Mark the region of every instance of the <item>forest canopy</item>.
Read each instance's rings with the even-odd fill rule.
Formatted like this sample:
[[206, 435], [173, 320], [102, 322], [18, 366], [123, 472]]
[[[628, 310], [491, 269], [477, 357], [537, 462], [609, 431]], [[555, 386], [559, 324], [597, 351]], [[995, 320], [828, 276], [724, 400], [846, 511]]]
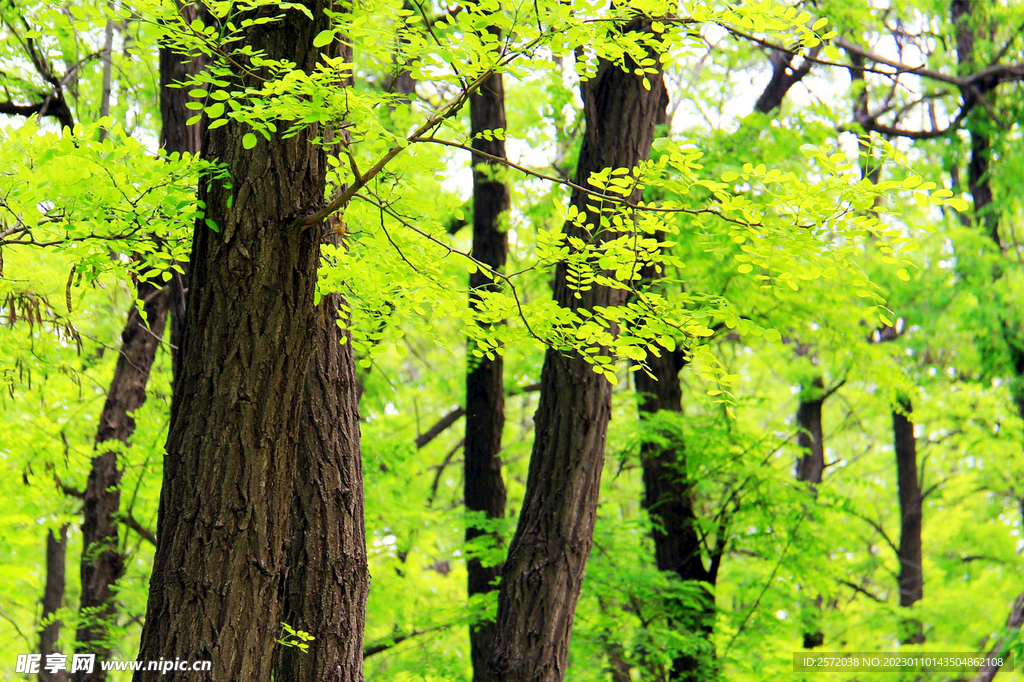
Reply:
[[[0, 2], [0, 484], [6, 504], [0, 515], [0, 678], [59, 680], [629, 682], [863, 679], [864, 671], [821, 669], [834, 655], [917, 656], [917, 662], [871, 672], [877, 679], [1015, 680], [1024, 655], [1024, 250], [1017, 237], [1024, 211], [1024, 4], [981, 0], [796, 1], [374, 0], [332, 0]], [[137, 661], [205, 663], [150, 669], [101, 663]]]

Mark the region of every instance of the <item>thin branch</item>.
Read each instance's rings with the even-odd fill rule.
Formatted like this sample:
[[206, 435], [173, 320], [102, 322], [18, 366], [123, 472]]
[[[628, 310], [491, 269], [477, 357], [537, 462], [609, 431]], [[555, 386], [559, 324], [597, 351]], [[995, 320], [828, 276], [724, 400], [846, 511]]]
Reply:
[[[461, 406], [451, 410], [443, 416], [429, 429], [415, 438], [414, 444], [417, 449], [421, 449], [438, 437], [439, 435], [449, 428], [459, 419], [465, 414], [465, 409]], [[505, 394], [510, 397], [540, 391], [540, 383], [534, 383], [523, 386], [514, 388]]]
[[431, 442], [438, 436], [446, 430], [465, 414], [464, 408], [460, 406], [452, 410], [446, 414], [428, 430], [417, 437], [414, 442], [417, 449], [421, 449]]
[[837, 582], [850, 588], [856, 592], [866, 596], [878, 603], [885, 604], [886, 600], [881, 598], [864, 588], [850, 581], [843, 579], [841, 579]]
[[155, 547], [157, 544], [157, 537], [153, 532], [141, 524], [133, 515], [129, 513], [120, 519], [128, 528], [134, 531], [143, 539], [149, 542]]
[[363, 650], [363, 657], [364, 659], [392, 648], [397, 645], [411, 638], [451, 627], [451, 624], [444, 624], [420, 630], [414, 630], [410, 632], [386, 639], [373, 644], [366, 645]]
[[465, 442], [464, 436], [447, 454], [442, 462], [437, 468], [434, 479], [431, 486], [431, 491], [427, 500], [427, 506], [430, 507], [435, 499], [440, 482], [440, 479], [444, 471], [451, 462], [454, 456], [463, 446]]
[[[1005, 658], [1008, 641], [1013, 639], [1012, 631], [1020, 629], [1024, 623], [1024, 592], [1017, 597], [1006, 622], [1006, 630], [1010, 631], [1007, 635], [999, 639], [990, 651], [987, 658]], [[991, 682], [999, 670], [1001, 666], [990, 664], [981, 668], [973, 682]]]

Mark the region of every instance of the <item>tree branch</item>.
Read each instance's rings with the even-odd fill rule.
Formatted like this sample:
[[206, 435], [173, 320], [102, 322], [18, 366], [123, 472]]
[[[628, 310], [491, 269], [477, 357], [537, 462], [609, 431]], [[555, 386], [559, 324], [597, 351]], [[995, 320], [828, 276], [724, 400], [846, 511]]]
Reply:
[[[1006, 630], [1011, 631], [999, 639], [988, 654], [988, 658], [1005, 658], [1007, 641], [1012, 638], [1012, 631], [1020, 629], [1024, 623], [1024, 592], [1017, 597], [1006, 622]], [[989, 664], [979, 669], [978, 675], [974, 678], [974, 682], [991, 682], [1001, 667], [993, 664]]]
[[[414, 442], [416, 448], [421, 449], [431, 442], [456, 422], [460, 418], [465, 415], [465, 409], [460, 406], [452, 410], [443, 416], [429, 429], [418, 436]], [[535, 383], [511, 389], [506, 395], [510, 397], [523, 394], [540, 391], [540, 383]]]
[[155, 534], [139, 522], [133, 515], [129, 513], [121, 517], [121, 522], [155, 547], [157, 543], [157, 539]]

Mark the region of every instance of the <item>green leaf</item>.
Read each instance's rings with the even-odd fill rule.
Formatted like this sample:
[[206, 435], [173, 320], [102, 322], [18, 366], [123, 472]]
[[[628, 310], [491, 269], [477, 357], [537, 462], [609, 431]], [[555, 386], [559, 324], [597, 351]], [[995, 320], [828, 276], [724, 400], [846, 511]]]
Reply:
[[252, 133], [246, 133], [242, 139], [242, 145], [244, 149], [249, 150], [254, 148], [257, 144], [258, 139], [256, 135]]
[[314, 37], [313, 42], [314, 47], [323, 47], [329, 44], [334, 40], [335, 32], [333, 29], [328, 29], [320, 32]]

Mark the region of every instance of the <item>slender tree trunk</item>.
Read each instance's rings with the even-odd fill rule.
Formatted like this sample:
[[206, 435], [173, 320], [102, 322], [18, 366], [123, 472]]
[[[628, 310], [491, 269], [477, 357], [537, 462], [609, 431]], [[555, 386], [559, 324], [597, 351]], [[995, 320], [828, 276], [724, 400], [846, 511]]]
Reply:
[[[487, 519], [498, 519], [504, 517], [506, 496], [499, 455], [505, 418], [504, 403], [503, 359], [501, 355], [477, 358], [472, 353], [474, 346], [470, 343], [467, 354], [469, 366], [466, 379], [466, 425], [464, 451], [464, 500], [467, 511], [481, 513]], [[509, 191], [504, 182], [494, 174], [503, 172], [501, 164], [474, 154], [473, 161], [473, 256], [498, 272], [504, 269], [508, 248], [506, 230], [501, 223], [509, 208]], [[474, 148], [493, 157], [505, 158], [504, 140], [476, 137], [480, 132], [506, 128], [502, 74], [494, 74], [470, 98], [470, 114]], [[494, 621], [471, 624], [470, 637], [474, 682], [486, 682], [495, 678], [488, 665], [495, 633]], [[484, 566], [478, 558], [469, 558], [467, 565], [469, 598], [495, 590], [494, 581], [501, 575], [502, 565]], [[479, 269], [470, 275], [470, 290], [485, 290], [496, 286], [489, 274]], [[489, 532], [469, 522], [465, 535], [467, 543]], [[469, 304], [475, 308], [479, 297], [471, 291]], [[491, 532], [494, 542], [501, 543], [500, 533]]]
[[[107, 19], [104, 31], [104, 47], [102, 53], [102, 85], [99, 115], [102, 118], [110, 115], [110, 109], [112, 90], [112, 63], [115, 26], [113, 19]], [[108, 135], [107, 130], [104, 126], [99, 132], [99, 141], [104, 141]], [[113, 8], [113, 3], [108, 3], [108, 7]]]
[[[65, 593], [66, 573], [67, 525], [63, 525], [56, 534], [52, 529], [47, 533], [46, 548], [46, 579], [42, 604], [42, 616], [45, 621], [62, 607]], [[40, 630], [40, 645], [39, 650], [44, 664], [48, 655], [60, 652], [57, 646], [61, 625], [60, 620], [53, 620]], [[68, 674], [65, 669], [53, 673], [47, 672], [44, 665], [37, 674], [39, 682], [66, 682]]]
[[[111, 600], [113, 585], [123, 572], [123, 559], [118, 552], [117, 516], [120, 503], [120, 471], [115, 452], [105, 452], [94, 459], [85, 494], [83, 527], [84, 547], [81, 566], [82, 584], [82, 609], [101, 609], [90, 616], [78, 634], [79, 648], [96, 653], [101, 657], [109, 657], [109, 647], [96, 644], [104, 639], [107, 625], [115, 616], [115, 607]], [[122, 339], [122, 348], [101, 417], [96, 446], [113, 439], [126, 444], [134, 431], [134, 421], [130, 415], [144, 403], [149, 375], [168, 315], [172, 310], [172, 345], [176, 347], [180, 339], [180, 317], [183, 312], [184, 276], [176, 273], [172, 282], [161, 289], [149, 284], [140, 285], [137, 295], [143, 302], [147, 320], [145, 324], [135, 307], [130, 311]], [[189, 110], [185, 106], [187, 89], [167, 87], [202, 68], [201, 59], [195, 58], [189, 61], [165, 48], [160, 49], [161, 110], [162, 122], [161, 145], [171, 152], [198, 152], [202, 127], [185, 125]], [[93, 673], [80, 671], [75, 674], [76, 681], [105, 679], [106, 674], [95, 665]], [[184, 5], [181, 13], [193, 20], [197, 13], [194, 5]], [[109, 99], [109, 84], [105, 82], [104, 97]], [[107, 30], [112, 33], [112, 24], [108, 24]]]
[[[107, 448], [106, 444], [116, 442], [119, 446], [128, 444], [135, 428], [134, 412], [145, 403], [148, 378], [163, 334], [168, 308], [167, 292], [149, 283], [140, 283], [136, 294], [146, 314], [145, 321], [135, 305], [131, 309], [123, 332], [120, 352], [101, 415], [95, 448], [100, 454], [93, 458], [84, 496], [82, 532], [83, 549], [80, 567], [82, 624], [77, 631], [77, 650], [96, 654], [100, 658], [110, 658], [108, 630], [117, 613], [113, 587], [124, 571], [124, 560], [118, 545], [121, 470], [116, 450]], [[74, 674], [76, 682], [105, 680], [106, 673], [96, 666], [92, 672], [79, 671]]]
[[[673, 622], [680, 628], [696, 630], [708, 645], [705, 655], [684, 655], [674, 660], [669, 674], [671, 680], [689, 681], [708, 680], [715, 675], [715, 652], [711, 642], [714, 626], [714, 588], [716, 567], [705, 568], [693, 503], [692, 486], [686, 479], [686, 448], [681, 432], [675, 430], [644, 442], [641, 447], [644, 489], [644, 505], [654, 522], [655, 561], [658, 568], [675, 574], [685, 581], [698, 581], [707, 587], [708, 594], [702, 608], [689, 611], [679, 604], [671, 604], [670, 608], [677, 615]], [[641, 397], [638, 407], [641, 418], [649, 420], [661, 409], [682, 415], [680, 373], [685, 365], [683, 353], [678, 350], [672, 353], [664, 352], [660, 358], [648, 357], [648, 367], [654, 379], [643, 372], [634, 373], [637, 391]], [[770, 113], [780, 106], [789, 90], [808, 73], [811, 62], [806, 60], [798, 69], [792, 69], [792, 57], [775, 51], [771, 56], [772, 77], [755, 104], [755, 109], [764, 114]], [[659, 114], [659, 126], [668, 123], [665, 113], [669, 101], [666, 93]], [[644, 272], [645, 281], [653, 280], [654, 272]]]
[[[780, 107], [789, 90], [806, 76], [812, 66], [813, 62], [805, 58], [799, 67], [794, 68], [792, 64], [795, 55], [779, 50], [773, 50], [770, 56], [770, 62], [772, 66], [772, 77], [755, 104], [755, 110], [763, 114], [767, 114]], [[811, 57], [816, 55], [817, 49], [812, 52]]]
[[[968, 186], [974, 202], [973, 212], [978, 223], [999, 248], [1003, 249], [999, 231], [999, 218], [993, 203], [994, 197], [990, 182], [991, 144], [988, 129], [990, 123], [985, 108], [974, 107], [971, 112], [967, 128], [970, 136], [971, 152], [968, 168]], [[963, 73], [971, 73], [977, 68], [978, 62], [975, 53], [975, 27], [974, 22], [978, 21], [978, 0], [954, 0], [951, 4], [951, 17], [955, 31], [958, 62]], [[962, 96], [965, 106], [977, 101], [979, 94], [973, 87], [963, 87]]]
[[[712, 640], [714, 625], [714, 576], [704, 566], [697, 517], [694, 509], [692, 485], [687, 478], [686, 448], [681, 427], [660, 429], [655, 437], [643, 439], [640, 453], [644, 491], [642, 503], [652, 520], [656, 567], [686, 581], [701, 583], [708, 590], [696, 608], [673, 597], [665, 598], [670, 623], [675, 629], [694, 632], [701, 640], [704, 651], [676, 656], [668, 672], [668, 679], [674, 682], [693, 682], [713, 680], [715, 676], [715, 652]], [[670, 351], [663, 350], [660, 357], [647, 356], [647, 369], [653, 377], [642, 371], [633, 374], [639, 400], [638, 411], [642, 421], [657, 424], [656, 415], [662, 411], [683, 416], [680, 374], [686, 364], [683, 350]], [[658, 126], [667, 124], [668, 96], [665, 92], [659, 112]], [[656, 275], [653, 267], [648, 266], [641, 272], [642, 282], [654, 282]]]
[[[711, 641], [714, 625], [714, 590], [715, 576], [704, 565], [698, 521], [693, 505], [692, 482], [687, 479], [685, 444], [680, 431], [673, 429], [659, 433], [657, 437], [645, 440], [641, 445], [644, 491], [644, 506], [652, 518], [656, 565], [659, 570], [671, 572], [684, 581], [697, 581], [708, 589], [700, 608], [689, 608], [677, 602], [668, 604], [672, 614], [670, 621], [677, 629], [695, 632], [707, 644], [706, 651], [678, 656], [672, 663], [669, 679], [674, 681], [697, 682], [715, 678], [715, 652]], [[655, 380], [640, 371], [635, 373], [636, 388], [640, 396], [639, 411], [642, 418], [651, 420], [660, 410], [682, 415], [680, 372], [685, 365], [682, 350], [673, 352], [663, 351], [660, 358], [649, 356], [647, 362]]]
[[[536, 431], [523, 506], [502, 576], [492, 666], [501, 682], [558, 682], [564, 678], [572, 623], [586, 563], [592, 544], [607, 427], [611, 409], [611, 385], [580, 357], [551, 349], [546, 353], [541, 380], [541, 395], [535, 420]], [[580, 86], [587, 124], [576, 172], [576, 184], [587, 187], [590, 173], [606, 168], [630, 168], [648, 157], [662, 96], [661, 78], [654, 76], [650, 91], [644, 88], [640, 77], [613, 64], [601, 62], [597, 75]], [[565, 264], [558, 265], [554, 285], [555, 300], [563, 307], [581, 309], [622, 304], [623, 293], [597, 285], [576, 299], [568, 284]], [[578, 209], [591, 213], [584, 193], [574, 189], [571, 201]], [[565, 232], [585, 240], [596, 239], [587, 231], [567, 223]], [[626, 29], [645, 30], [649, 22], [637, 20]]]
[[[823, 441], [822, 412], [824, 398], [822, 377], [816, 377], [809, 387], [802, 388], [797, 414], [798, 440], [801, 456], [797, 462], [797, 480], [806, 483], [812, 492], [816, 493], [817, 486], [821, 483], [825, 466]], [[806, 649], [812, 649], [824, 645], [824, 634], [820, 628], [822, 599], [819, 594], [812, 603], [801, 605], [801, 619], [804, 629], [802, 646]]]
[[[324, 131], [311, 127], [285, 139], [283, 129], [251, 151], [241, 145], [248, 127], [233, 121], [204, 135], [203, 156], [227, 165], [233, 185], [201, 182], [199, 196], [218, 232], [197, 221], [193, 244], [180, 368], [173, 399], [159, 515], [158, 541], [139, 659], [175, 658], [213, 661], [213, 670], [205, 674], [137, 672], [134, 680], [239, 680], [265, 682], [271, 678], [281, 615], [281, 586], [285, 561], [307, 367], [312, 354], [316, 319], [313, 303], [321, 228], [302, 230], [289, 228], [297, 213], [322, 203], [326, 187], [326, 153], [312, 141]], [[330, 27], [323, 2], [309, 2], [313, 21], [297, 10], [286, 11], [280, 21], [248, 28], [246, 44], [271, 58], [292, 60], [301, 70], [313, 70], [318, 57], [312, 38]]]
[[[910, 607], [923, 598], [922, 543], [922, 496], [918, 475], [917, 454], [911, 400], [902, 396], [893, 412], [893, 428], [897, 470], [901, 524], [899, 555], [900, 568], [898, 579], [901, 607]], [[910, 644], [920, 644], [926, 641], [921, 623], [917, 619], [907, 618], [901, 622], [900, 642]]]
[[[397, 42], [393, 64], [394, 72], [387, 86], [387, 91], [402, 95], [406, 102], [412, 101], [416, 94], [416, 86], [417, 82], [404, 62], [409, 42], [406, 36], [400, 35]], [[410, 12], [417, 12], [417, 5], [410, 0], [403, 0], [403, 9]]]
[[[365, 538], [363, 483], [361, 461], [358, 387], [351, 338], [336, 324], [343, 298], [335, 293], [324, 295], [319, 306], [313, 356], [306, 374], [298, 456], [291, 510], [291, 540], [288, 553], [282, 620], [290, 626], [315, 636], [307, 653], [293, 647], [280, 647], [274, 671], [275, 682], [305, 682], [310, 681], [363, 682], [363, 637], [369, 578]], [[323, 236], [323, 243], [340, 245], [341, 218], [331, 218]], [[351, 45], [340, 39], [333, 44], [338, 56], [348, 63], [352, 59]], [[347, 79], [340, 87], [352, 87]]]
[[[190, 126], [185, 124], [193, 112], [186, 107], [189, 88], [169, 87], [205, 70], [209, 60], [205, 55], [184, 56], [166, 47], [161, 47], [159, 51], [160, 80], [161, 146], [169, 152], [199, 154], [206, 121]], [[185, 304], [188, 287], [188, 262], [177, 264], [184, 272], [172, 272], [172, 280], [168, 283], [169, 291], [170, 342], [172, 347], [172, 375], [176, 378], [179, 373], [180, 348], [182, 340], [185, 315]], [[199, 6], [193, 3], [180, 5], [179, 10], [183, 20], [189, 24], [198, 18], [207, 19]]]

